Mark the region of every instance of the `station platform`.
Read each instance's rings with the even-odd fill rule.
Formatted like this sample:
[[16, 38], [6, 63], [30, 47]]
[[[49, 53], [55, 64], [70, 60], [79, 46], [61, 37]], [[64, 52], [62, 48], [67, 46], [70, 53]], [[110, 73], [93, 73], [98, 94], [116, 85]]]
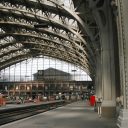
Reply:
[[7, 104], [3, 106], [0, 106], [0, 110], [8, 109], [13, 108], [17, 108], [21, 107], [34, 105], [34, 103], [26, 103], [24, 104]]
[[88, 106], [84, 101], [78, 101], [80, 102], [75, 102], [62, 107], [45, 112], [34, 116], [30, 117], [4, 125], [0, 126], [0, 128], [11, 128], [9, 127], [16, 128], [116, 128], [116, 123], [115, 119], [101, 118], [99, 118], [97, 113], [95, 112], [94, 111], [93, 107]]
[[[56, 101], [44, 101], [46, 102], [41, 102], [33, 103], [35, 102], [24, 103], [18, 104], [14, 103], [12, 104], [8, 104], [0, 106], [0, 111], [3, 110], [5, 110], [13, 108], [20, 108], [24, 107], [37, 105], [51, 103]], [[57, 100], [60, 101], [62, 100]]]

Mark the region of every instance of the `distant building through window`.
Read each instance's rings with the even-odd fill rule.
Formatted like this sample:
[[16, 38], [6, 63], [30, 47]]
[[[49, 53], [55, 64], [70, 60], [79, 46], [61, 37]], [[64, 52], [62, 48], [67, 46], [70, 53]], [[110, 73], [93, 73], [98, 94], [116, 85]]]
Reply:
[[[59, 76], [63, 75], [61, 73], [60, 75], [56, 73], [57, 71], [62, 72], [64, 72], [68, 74], [68, 78], [69, 80], [69, 76], [73, 78], [70, 78], [70, 79], [78, 81], [91, 81], [91, 79], [89, 75], [78, 66], [72, 65], [74, 64], [67, 63], [67, 62], [56, 59], [49, 57], [43, 56], [39, 56], [41, 57], [33, 58], [29, 59], [24, 61], [11, 66], [5, 69], [1, 70], [0, 75], [0, 81], [29, 81], [34, 80], [34, 73], [35, 75], [38, 71], [38, 75], [43, 75], [45, 70], [46, 71], [49, 70], [48, 72], [51, 73], [51, 70], [55, 70], [52, 73], [52, 75], [55, 74], [54, 76]], [[50, 76], [50, 74], [44, 74]]]

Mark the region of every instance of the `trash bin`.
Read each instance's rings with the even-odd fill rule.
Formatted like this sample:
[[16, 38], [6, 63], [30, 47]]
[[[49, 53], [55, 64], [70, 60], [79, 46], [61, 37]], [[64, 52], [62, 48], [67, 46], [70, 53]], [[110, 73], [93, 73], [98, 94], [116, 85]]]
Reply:
[[95, 105], [95, 96], [93, 95], [91, 96], [90, 97], [90, 105], [93, 106]]

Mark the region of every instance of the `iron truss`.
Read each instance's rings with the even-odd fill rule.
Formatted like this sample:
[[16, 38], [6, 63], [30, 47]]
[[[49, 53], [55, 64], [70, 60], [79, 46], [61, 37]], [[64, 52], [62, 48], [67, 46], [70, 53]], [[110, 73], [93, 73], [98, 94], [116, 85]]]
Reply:
[[[88, 6], [87, 2], [82, 0], [74, 1], [75, 8], [71, 8], [65, 7], [63, 3], [57, 2], [57, 0], [0, 0], [0, 70], [7, 67], [11, 65], [22, 61], [29, 58], [34, 57], [41, 55], [49, 56], [63, 60], [72, 63], [81, 67], [89, 74], [94, 74], [95, 70], [96, 56], [97, 49], [100, 47], [98, 42], [99, 40], [99, 35], [98, 28], [92, 16]], [[39, 25], [46, 26], [44, 27], [35, 27]], [[82, 11], [84, 7], [84, 11], [80, 12], [81, 9]]]

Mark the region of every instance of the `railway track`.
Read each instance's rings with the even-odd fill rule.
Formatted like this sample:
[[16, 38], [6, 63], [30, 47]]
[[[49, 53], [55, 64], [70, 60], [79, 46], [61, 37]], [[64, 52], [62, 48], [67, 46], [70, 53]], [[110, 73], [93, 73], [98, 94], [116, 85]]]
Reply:
[[13, 108], [6, 109], [4, 110], [0, 110], [0, 125], [3, 125], [17, 120], [32, 116], [46, 111], [57, 108], [58, 107], [65, 105], [65, 101], [61, 100], [62, 101], [53, 101], [45, 103], [39, 104], [28, 106]]

